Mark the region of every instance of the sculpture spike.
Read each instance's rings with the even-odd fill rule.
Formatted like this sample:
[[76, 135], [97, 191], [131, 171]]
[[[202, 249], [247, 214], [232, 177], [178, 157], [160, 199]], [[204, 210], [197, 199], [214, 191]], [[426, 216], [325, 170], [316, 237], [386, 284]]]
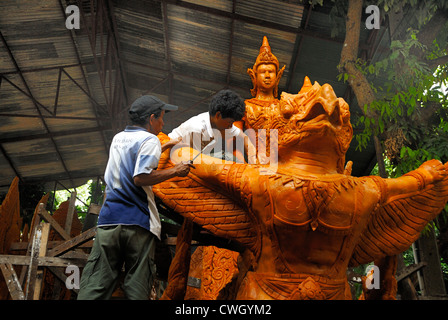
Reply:
[[299, 94], [302, 93], [307, 92], [312, 86], [311, 82], [308, 76], [305, 76], [304, 83], [300, 91], [299, 90]]
[[266, 51], [271, 53], [271, 48], [269, 44], [268, 40], [266, 36], [265, 37], [264, 35], [262, 44], [260, 48], [260, 53], [264, 53], [262, 52]]

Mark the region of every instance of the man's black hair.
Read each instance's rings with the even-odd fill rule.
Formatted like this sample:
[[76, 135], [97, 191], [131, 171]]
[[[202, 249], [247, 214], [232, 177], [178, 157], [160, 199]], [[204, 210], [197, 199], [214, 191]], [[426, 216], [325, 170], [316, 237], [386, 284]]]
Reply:
[[219, 110], [223, 118], [231, 118], [237, 121], [241, 120], [243, 118], [245, 111], [245, 104], [243, 99], [235, 92], [231, 90], [221, 90], [213, 97], [209, 105], [209, 115], [214, 116]]

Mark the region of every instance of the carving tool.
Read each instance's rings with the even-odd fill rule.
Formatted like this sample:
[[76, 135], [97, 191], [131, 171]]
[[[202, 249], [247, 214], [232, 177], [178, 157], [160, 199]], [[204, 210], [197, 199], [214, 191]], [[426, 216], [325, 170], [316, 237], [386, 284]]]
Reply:
[[204, 152], [209, 152], [213, 148], [216, 143], [216, 140], [213, 140], [207, 144], [193, 159], [188, 162], [192, 163], [199, 155], [206, 153]]

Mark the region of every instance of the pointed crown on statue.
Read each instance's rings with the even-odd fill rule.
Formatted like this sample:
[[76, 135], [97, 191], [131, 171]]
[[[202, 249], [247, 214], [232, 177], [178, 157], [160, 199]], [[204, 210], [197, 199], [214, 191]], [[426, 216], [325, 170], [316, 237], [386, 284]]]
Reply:
[[261, 64], [274, 64], [276, 67], [277, 72], [279, 69], [279, 62], [276, 56], [271, 52], [271, 48], [269, 44], [266, 36], [264, 36], [262, 45], [261, 46], [259, 51], [259, 55], [257, 57], [254, 66], [253, 64], [253, 69], [256, 73], [257, 67]]

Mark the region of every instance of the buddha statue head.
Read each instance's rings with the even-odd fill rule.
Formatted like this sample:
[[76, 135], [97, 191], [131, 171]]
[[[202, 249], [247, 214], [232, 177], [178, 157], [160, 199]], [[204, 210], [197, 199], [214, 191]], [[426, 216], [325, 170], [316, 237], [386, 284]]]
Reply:
[[262, 45], [261, 45], [259, 53], [252, 68], [248, 68], [247, 72], [250, 76], [252, 81], [253, 87], [251, 90], [252, 97], [261, 98], [266, 100], [271, 99], [275, 99], [278, 95], [278, 85], [285, 68], [285, 65], [280, 69], [278, 60], [272, 52], [266, 36], [264, 36]]

